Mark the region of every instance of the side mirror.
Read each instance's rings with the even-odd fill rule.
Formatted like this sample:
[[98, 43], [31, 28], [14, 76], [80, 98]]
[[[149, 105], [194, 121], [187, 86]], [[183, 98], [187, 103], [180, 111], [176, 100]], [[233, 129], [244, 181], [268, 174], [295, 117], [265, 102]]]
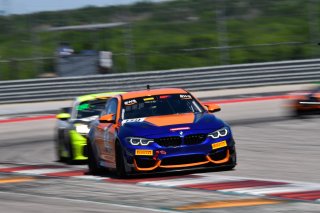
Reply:
[[71, 114], [72, 108], [70, 107], [64, 107], [60, 109], [60, 113], [66, 113]]
[[71, 115], [68, 113], [60, 113], [56, 115], [56, 118], [60, 120], [64, 120], [63, 121], [67, 120], [71, 118]]
[[115, 123], [114, 114], [106, 114], [108, 115], [104, 115], [99, 118], [100, 123]]
[[215, 104], [205, 104], [206, 108], [207, 106], [208, 111], [212, 113], [221, 111], [221, 109], [219, 105]]

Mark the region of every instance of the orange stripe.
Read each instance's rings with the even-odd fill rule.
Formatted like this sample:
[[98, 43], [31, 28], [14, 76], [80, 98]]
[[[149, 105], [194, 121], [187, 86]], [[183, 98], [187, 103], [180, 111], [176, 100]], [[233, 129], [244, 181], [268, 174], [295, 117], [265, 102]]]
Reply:
[[225, 163], [229, 160], [230, 156], [229, 149], [227, 151], [226, 157], [224, 159], [220, 160], [215, 160], [211, 159], [211, 157], [210, 156], [206, 156], [209, 161], [215, 164], [220, 164]]
[[24, 182], [31, 181], [35, 180], [35, 178], [29, 177], [19, 177], [15, 178], [8, 178], [0, 179], [0, 184], [13, 183]]
[[236, 207], [254, 206], [261, 205], [274, 204], [283, 203], [284, 201], [275, 200], [271, 199], [245, 199], [241, 200], [235, 200], [215, 201], [209, 202], [197, 203], [189, 205], [181, 206], [174, 209], [177, 210], [188, 210], [207, 209], [225, 208]]
[[157, 162], [156, 162], [155, 166], [146, 168], [142, 168], [138, 166], [135, 159], [134, 160], [134, 165], [136, 170], [139, 171], [151, 171], [159, 167], [159, 166], [161, 162], [161, 160], [160, 160]]
[[203, 165], [208, 163], [211, 162], [215, 164], [220, 164], [224, 163], [228, 161], [230, 157], [229, 150], [227, 150], [227, 154], [225, 158], [221, 160], [217, 161], [212, 160], [209, 156], [206, 156], [207, 160], [207, 161], [198, 162], [185, 164], [171, 165], [161, 165], [161, 160], [157, 161], [154, 166], [146, 168], [142, 168], [138, 166], [135, 159], [134, 160], [134, 165], [136, 170], [139, 171], [150, 171], [154, 170], [159, 167], [162, 168], [166, 168], [170, 169], [177, 168], [190, 167]]
[[189, 113], [185, 114], [177, 114], [173, 115], [155, 116], [149, 117], [144, 120], [148, 122], [149, 122], [157, 126], [164, 126], [182, 124], [188, 124], [193, 123], [194, 119], [194, 114], [192, 113]]
[[209, 163], [209, 161], [206, 161], [202, 162], [192, 163], [186, 164], [170, 165], [162, 165], [159, 167], [164, 168], [177, 168], [188, 167], [197, 166]]

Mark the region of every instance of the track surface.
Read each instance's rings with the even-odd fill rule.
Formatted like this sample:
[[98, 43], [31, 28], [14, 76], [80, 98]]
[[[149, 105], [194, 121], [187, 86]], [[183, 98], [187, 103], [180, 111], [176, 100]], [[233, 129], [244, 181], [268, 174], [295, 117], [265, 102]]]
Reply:
[[[283, 108], [284, 102], [280, 100], [262, 101], [222, 104], [222, 111], [216, 115], [231, 123], [237, 144], [239, 164], [234, 171], [205, 171], [152, 176], [128, 180], [115, 180], [107, 176], [98, 178], [82, 175], [88, 178], [57, 177], [41, 176], [24, 172], [0, 172], [0, 212], [130, 212], [134, 211], [143, 212], [259, 212], [320, 212], [320, 194], [317, 190], [320, 184], [320, 172], [319, 159], [320, 147], [319, 116], [309, 118], [301, 120], [288, 118], [287, 113]], [[0, 162], [2, 167], [12, 167], [23, 164], [28, 165], [65, 166], [56, 162], [53, 149], [53, 140], [55, 120], [51, 119], [0, 124]], [[302, 187], [302, 191], [312, 191], [305, 194], [300, 195], [295, 194], [271, 196], [272, 193], [261, 193], [267, 189], [273, 189], [278, 187]], [[85, 165], [66, 166], [71, 170], [87, 170]], [[227, 181], [229, 186], [219, 185], [219, 179]], [[257, 190], [250, 191], [256, 183]], [[235, 184], [244, 184], [231, 189]], [[225, 205], [224, 201], [229, 201], [229, 207]], [[246, 186], [250, 193], [244, 193]]]

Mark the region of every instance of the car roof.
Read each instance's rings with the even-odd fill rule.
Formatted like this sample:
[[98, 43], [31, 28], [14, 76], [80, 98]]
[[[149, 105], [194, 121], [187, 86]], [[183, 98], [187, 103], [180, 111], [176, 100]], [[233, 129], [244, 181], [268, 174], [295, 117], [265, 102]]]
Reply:
[[126, 92], [105, 92], [103, 93], [89, 94], [81, 96], [78, 96], [76, 99], [77, 102], [81, 102], [93, 100], [100, 99], [106, 99], [114, 96], [117, 95], [125, 93]]
[[149, 96], [160, 95], [177, 94], [187, 94], [189, 93], [185, 90], [180, 88], [163, 88], [161, 89], [153, 89], [137, 91], [128, 92], [122, 95], [123, 100], [125, 100], [142, 97]]

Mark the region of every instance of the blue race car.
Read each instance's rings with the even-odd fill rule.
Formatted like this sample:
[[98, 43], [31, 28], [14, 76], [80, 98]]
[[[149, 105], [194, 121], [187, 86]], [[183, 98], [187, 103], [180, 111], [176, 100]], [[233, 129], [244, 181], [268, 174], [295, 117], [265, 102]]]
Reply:
[[88, 135], [87, 145], [88, 149], [88, 163], [89, 171], [93, 174], [101, 173], [108, 169], [115, 171], [118, 176], [123, 177], [133, 173], [142, 173], [166, 170], [179, 169], [198, 167], [224, 167], [227, 169], [233, 169], [236, 165], [236, 152], [235, 143], [229, 126], [223, 121], [219, 119], [211, 113], [220, 110], [219, 106], [212, 104], [204, 106], [190, 93], [182, 89], [169, 88], [167, 89], [151, 89], [120, 94], [110, 98], [107, 102], [105, 110], [100, 118], [93, 122]]

